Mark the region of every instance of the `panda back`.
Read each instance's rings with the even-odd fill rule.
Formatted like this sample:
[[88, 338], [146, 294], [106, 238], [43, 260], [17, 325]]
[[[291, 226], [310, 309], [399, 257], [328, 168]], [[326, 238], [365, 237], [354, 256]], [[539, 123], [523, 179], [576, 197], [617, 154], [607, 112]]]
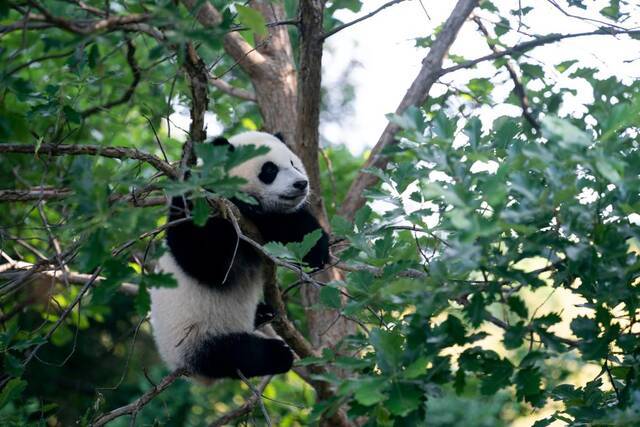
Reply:
[[179, 285], [175, 288], [154, 288], [150, 291], [152, 304], [151, 319], [156, 343], [163, 360], [172, 368], [185, 367], [189, 357], [203, 340], [209, 337], [241, 332], [251, 332], [254, 328], [255, 309], [262, 295], [263, 280], [259, 270], [254, 268], [242, 269], [243, 256], [238, 253], [237, 266], [234, 276], [229, 278], [233, 282], [225, 284], [222, 290], [199, 282], [188, 274], [181, 268], [172, 254], [168, 252], [161, 257], [158, 263], [158, 270], [173, 275]]

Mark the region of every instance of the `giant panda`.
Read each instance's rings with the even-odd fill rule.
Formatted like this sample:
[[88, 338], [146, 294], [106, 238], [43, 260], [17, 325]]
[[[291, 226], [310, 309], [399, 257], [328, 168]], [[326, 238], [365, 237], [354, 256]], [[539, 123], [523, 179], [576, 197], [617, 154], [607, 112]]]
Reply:
[[[200, 228], [191, 221], [182, 222], [166, 229], [167, 252], [158, 261], [159, 270], [173, 275], [177, 282], [177, 288], [155, 288], [151, 290], [151, 320], [156, 345], [163, 360], [171, 369], [184, 368], [197, 379], [231, 378], [262, 376], [287, 372], [293, 364], [293, 353], [282, 340], [266, 336], [256, 328], [274, 317], [273, 310], [261, 300], [265, 280], [262, 276], [263, 258], [256, 249], [239, 239], [231, 222], [219, 216], [213, 216]], [[305, 235], [318, 229], [322, 229], [322, 236], [303, 261], [316, 268], [322, 267], [328, 261], [328, 236], [305, 205], [309, 192], [308, 178], [301, 160], [285, 145], [281, 137], [262, 132], [245, 132], [227, 139], [218, 137], [211, 143], [227, 146], [229, 150], [242, 145], [251, 144], [257, 147], [267, 146], [270, 150], [266, 154], [255, 157], [230, 170], [229, 175], [240, 177], [246, 181], [240, 189], [254, 198], [259, 205], [252, 205], [236, 200], [232, 200], [244, 217], [254, 223], [265, 242], [274, 241], [285, 243], [301, 241]], [[169, 221], [187, 217], [191, 203], [188, 197], [178, 196], [172, 199], [169, 211]]]

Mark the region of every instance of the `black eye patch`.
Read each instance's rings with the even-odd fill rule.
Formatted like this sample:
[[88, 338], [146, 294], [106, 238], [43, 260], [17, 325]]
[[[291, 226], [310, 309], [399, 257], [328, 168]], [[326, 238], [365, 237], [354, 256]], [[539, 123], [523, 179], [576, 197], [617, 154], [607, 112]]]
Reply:
[[278, 166], [271, 162], [267, 162], [262, 165], [261, 171], [258, 177], [263, 183], [267, 184], [271, 184], [275, 179], [279, 171]]

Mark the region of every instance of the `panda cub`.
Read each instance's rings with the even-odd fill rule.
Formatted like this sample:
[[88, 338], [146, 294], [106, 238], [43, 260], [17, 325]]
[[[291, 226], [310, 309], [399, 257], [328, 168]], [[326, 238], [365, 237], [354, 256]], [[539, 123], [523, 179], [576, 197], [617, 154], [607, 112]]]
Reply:
[[[238, 238], [231, 221], [213, 216], [201, 228], [189, 221], [167, 228], [166, 241], [169, 250], [160, 259], [158, 265], [161, 271], [173, 274], [178, 284], [177, 288], [155, 288], [151, 290], [151, 319], [155, 339], [160, 355], [172, 369], [185, 368], [194, 376], [206, 379], [227, 377], [238, 378], [238, 370], [246, 377], [270, 375], [287, 372], [293, 364], [293, 354], [282, 340], [268, 337], [255, 329], [275, 316], [273, 310], [261, 300], [265, 280], [262, 276], [263, 259], [256, 249]], [[322, 228], [304, 205], [308, 196], [308, 179], [301, 160], [284, 144], [280, 137], [261, 132], [245, 132], [229, 139], [217, 138], [212, 142], [217, 145], [226, 145], [230, 151], [239, 146], [248, 144], [270, 147], [268, 153], [251, 159], [229, 171], [229, 175], [243, 178], [246, 182], [240, 189], [258, 201], [258, 205], [250, 205], [237, 200], [231, 200], [244, 216], [256, 225], [264, 240], [285, 243], [301, 241], [306, 234]], [[303, 261], [319, 269], [328, 261], [328, 235], [322, 230], [322, 236]], [[186, 217], [185, 197], [179, 196], [172, 199], [169, 215], [170, 221]], [[193, 204], [186, 198], [187, 208], [191, 208]]]

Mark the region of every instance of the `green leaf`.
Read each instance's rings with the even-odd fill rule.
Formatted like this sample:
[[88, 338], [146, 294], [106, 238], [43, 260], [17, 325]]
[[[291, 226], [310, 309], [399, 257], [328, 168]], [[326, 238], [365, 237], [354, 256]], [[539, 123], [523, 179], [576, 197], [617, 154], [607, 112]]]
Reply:
[[262, 14], [257, 10], [250, 7], [245, 6], [237, 4], [235, 5], [238, 15], [238, 19], [242, 25], [247, 27], [254, 33], [261, 36], [266, 36], [267, 34], [266, 22]]
[[537, 407], [543, 407], [545, 400], [545, 395], [544, 391], [541, 387], [541, 373], [537, 367], [528, 367], [520, 370], [516, 374], [514, 380], [516, 387], [516, 393], [518, 398], [530, 403]]
[[376, 328], [371, 331], [370, 336], [370, 340], [376, 351], [376, 355], [378, 363], [383, 372], [388, 373], [393, 373], [400, 370], [400, 363], [402, 355], [402, 345], [405, 338], [395, 331], [388, 331]]
[[524, 301], [520, 297], [516, 295], [512, 295], [507, 299], [507, 303], [510, 309], [516, 314], [520, 317], [526, 319], [528, 316], [528, 310], [526, 305]]
[[320, 289], [320, 302], [324, 305], [331, 308], [336, 309], [340, 309], [342, 305], [341, 299], [340, 295], [341, 295], [339, 290], [333, 287], [329, 286], [325, 286]]
[[506, 349], [514, 349], [520, 347], [523, 343], [524, 337], [527, 331], [522, 320], [516, 324], [511, 325], [505, 330], [504, 337], [503, 341]]
[[392, 385], [388, 400], [385, 402], [385, 406], [392, 414], [403, 417], [415, 410], [422, 404], [425, 394], [420, 388], [414, 385], [396, 383]]
[[151, 288], [173, 288], [177, 287], [177, 282], [173, 274], [167, 273], [149, 273], [142, 276], [142, 281], [146, 287]]
[[6, 405], [19, 397], [25, 389], [27, 385], [27, 382], [22, 380], [19, 378], [14, 378], [9, 380], [0, 393], [0, 409], [4, 408]]
[[194, 224], [199, 227], [203, 227], [206, 223], [209, 216], [210, 208], [205, 198], [197, 198], [194, 202], [194, 207], [191, 213], [193, 220]]
[[545, 116], [541, 123], [543, 136], [549, 140], [556, 141], [563, 147], [569, 149], [576, 146], [582, 147], [586, 147], [590, 145], [592, 140], [587, 134], [572, 124], [567, 120], [552, 116]]
[[383, 385], [382, 381], [374, 381], [376, 382], [368, 381], [362, 381], [359, 385], [355, 392], [354, 396], [356, 400], [359, 403], [366, 406], [370, 406], [378, 403], [386, 399], [386, 395], [381, 392]]
[[268, 242], [261, 247], [265, 250], [271, 255], [275, 257], [285, 259], [292, 260], [296, 260], [295, 254], [286, 246], [279, 242]]
[[296, 242], [288, 243], [287, 247], [294, 255], [296, 260], [302, 261], [303, 259], [310, 251], [316, 244], [322, 236], [322, 231], [319, 229], [317, 229], [312, 232], [305, 235], [302, 242]]
[[137, 312], [140, 316], [146, 316], [150, 309], [151, 303], [151, 298], [149, 292], [147, 288], [143, 283], [138, 288], [138, 292], [135, 298], [134, 304]]

